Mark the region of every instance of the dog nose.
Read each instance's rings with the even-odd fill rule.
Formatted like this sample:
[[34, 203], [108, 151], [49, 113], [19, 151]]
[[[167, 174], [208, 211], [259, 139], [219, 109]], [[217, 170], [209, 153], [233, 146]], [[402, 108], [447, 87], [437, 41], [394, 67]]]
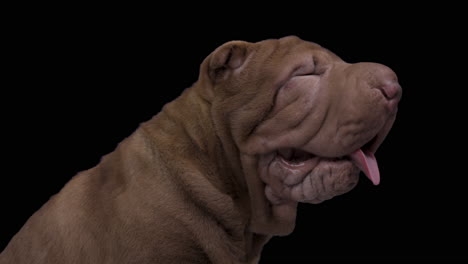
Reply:
[[364, 63], [370, 71], [371, 75], [368, 80], [370, 87], [380, 90], [383, 95], [388, 101], [393, 101], [391, 100], [397, 101], [400, 99], [402, 91], [399, 82], [398, 84], [398, 79], [394, 71], [388, 67], [384, 65], [376, 63]]
[[389, 100], [399, 99], [399, 98], [401, 94], [401, 88], [398, 82], [394, 80], [386, 79], [381, 82], [381, 85], [377, 86], [376, 88], [380, 90], [386, 99]]

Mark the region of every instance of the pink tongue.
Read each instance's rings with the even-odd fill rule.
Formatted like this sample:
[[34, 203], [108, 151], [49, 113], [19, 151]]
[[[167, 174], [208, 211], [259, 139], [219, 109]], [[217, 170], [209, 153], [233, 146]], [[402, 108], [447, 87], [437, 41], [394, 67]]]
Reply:
[[360, 149], [358, 149], [358, 150], [351, 154], [350, 156], [352, 160], [359, 169], [364, 172], [367, 177], [372, 181], [374, 185], [378, 185], [380, 181], [380, 175], [376, 159], [373, 153], [365, 153]]

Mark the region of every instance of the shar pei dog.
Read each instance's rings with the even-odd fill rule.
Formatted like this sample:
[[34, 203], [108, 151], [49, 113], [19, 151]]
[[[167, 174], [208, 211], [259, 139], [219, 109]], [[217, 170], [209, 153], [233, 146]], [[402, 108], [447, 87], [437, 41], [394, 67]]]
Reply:
[[375, 184], [379, 184], [380, 174], [374, 154], [390, 130], [395, 119], [401, 91], [396, 74], [388, 67], [375, 63], [347, 63], [325, 48], [294, 36], [257, 42], [231, 41], [214, 50], [201, 64], [198, 81], [148, 121], [141, 124], [135, 132], [119, 144], [113, 152], [103, 157], [98, 165], [75, 176], [39, 210], [33, 214], [0, 255], [0, 264], [44, 263], [258, 263], [263, 245], [273, 236], [289, 234], [294, 230], [298, 202], [316, 204], [351, 190], [357, 184], [360, 171]]

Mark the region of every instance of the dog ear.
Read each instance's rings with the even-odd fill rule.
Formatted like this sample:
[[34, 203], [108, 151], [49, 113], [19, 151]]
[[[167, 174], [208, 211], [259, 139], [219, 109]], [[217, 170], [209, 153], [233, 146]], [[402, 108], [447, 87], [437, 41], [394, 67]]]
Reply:
[[243, 41], [231, 41], [226, 43], [219, 47], [211, 54], [209, 64], [208, 71], [210, 78], [213, 82], [217, 82], [221, 80], [225, 80], [234, 70], [242, 66], [247, 56], [248, 52], [248, 43]]

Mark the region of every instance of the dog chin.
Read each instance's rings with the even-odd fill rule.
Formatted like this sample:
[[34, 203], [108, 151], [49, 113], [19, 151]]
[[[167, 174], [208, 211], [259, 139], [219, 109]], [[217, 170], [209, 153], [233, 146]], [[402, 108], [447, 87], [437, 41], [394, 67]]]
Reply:
[[268, 199], [277, 203], [282, 200], [312, 203], [319, 203], [349, 191], [357, 185], [359, 174], [359, 169], [348, 156], [332, 158], [326, 158], [317, 156], [299, 149], [281, 149], [267, 156], [269, 161], [262, 161], [259, 163], [267, 168], [260, 169], [260, 176], [267, 186], [266, 194]]

